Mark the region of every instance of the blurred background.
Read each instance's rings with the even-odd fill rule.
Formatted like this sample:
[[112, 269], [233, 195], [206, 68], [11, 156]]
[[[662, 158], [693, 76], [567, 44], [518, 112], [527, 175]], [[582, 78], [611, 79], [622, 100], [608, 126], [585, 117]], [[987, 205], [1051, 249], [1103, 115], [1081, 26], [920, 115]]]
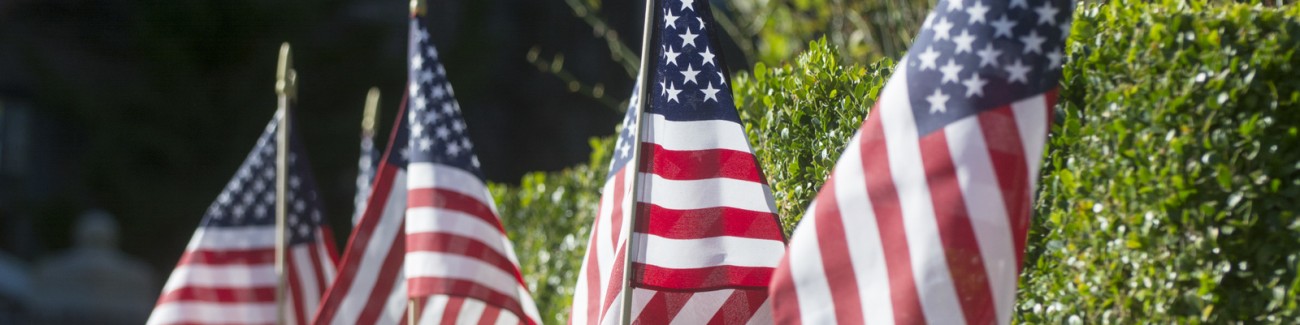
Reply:
[[[275, 110], [275, 61], [280, 42], [291, 42], [299, 78], [299, 123], [340, 248], [350, 231], [361, 117], [367, 89], [382, 89], [377, 142], [382, 150], [405, 85], [408, 2], [395, 0], [0, 0], [0, 278], [9, 283], [29, 283], [58, 267], [59, 260], [89, 247], [106, 247], [107, 267], [141, 277], [143, 300], [151, 304], [207, 208], [238, 167]], [[494, 183], [516, 184], [525, 172], [559, 170], [588, 160], [589, 138], [612, 134], [626, 104], [638, 61], [644, 1], [557, 0], [428, 0], [427, 23], [462, 107], [486, 175]], [[930, 1], [767, 0], [712, 1], [726, 44], [722, 52], [734, 73], [761, 64], [780, 65], [817, 37], [827, 37], [848, 61], [862, 63], [903, 52]], [[30, 295], [31, 286], [0, 286], [0, 296]], [[0, 300], [0, 315], [17, 308], [7, 300]]]

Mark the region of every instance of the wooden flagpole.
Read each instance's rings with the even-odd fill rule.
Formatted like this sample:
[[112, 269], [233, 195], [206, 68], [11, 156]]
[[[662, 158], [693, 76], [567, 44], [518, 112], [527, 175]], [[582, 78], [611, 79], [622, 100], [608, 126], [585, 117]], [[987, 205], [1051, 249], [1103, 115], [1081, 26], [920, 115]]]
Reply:
[[642, 157], [641, 146], [645, 122], [644, 112], [649, 103], [650, 86], [649, 82], [651, 71], [650, 64], [652, 56], [652, 39], [654, 35], [654, 10], [657, 0], [646, 0], [640, 67], [637, 84], [640, 85], [637, 96], [638, 103], [635, 115], [637, 119], [634, 140], [631, 144], [633, 148], [632, 160], [628, 162], [631, 168], [633, 180], [631, 184], [631, 202], [627, 221], [623, 230], [626, 240], [626, 255], [624, 255], [621, 323], [626, 325], [631, 324], [632, 288], [632, 272], [633, 258], [638, 250], [634, 244], [633, 234], [639, 213], [636, 203], [641, 193], [640, 169]]
[[286, 250], [287, 240], [286, 236], [287, 198], [287, 178], [289, 159], [289, 138], [291, 123], [291, 103], [296, 97], [296, 73], [293, 69], [290, 46], [286, 41], [280, 48], [277, 74], [276, 89], [278, 101], [279, 118], [276, 139], [276, 196], [275, 270], [277, 278], [277, 282], [275, 294], [276, 300], [277, 324], [286, 324], [287, 304], [287, 289]]

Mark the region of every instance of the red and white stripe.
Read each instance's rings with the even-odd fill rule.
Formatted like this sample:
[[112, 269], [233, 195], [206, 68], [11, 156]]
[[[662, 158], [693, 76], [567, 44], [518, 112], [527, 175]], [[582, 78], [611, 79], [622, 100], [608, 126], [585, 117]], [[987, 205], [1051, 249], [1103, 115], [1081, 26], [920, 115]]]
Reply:
[[[275, 227], [250, 226], [246, 227], [200, 227], [193, 236], [177, 266], [166, 283], [148, 324], [272, 324], [277, 323], [275, 255]], [[288, 248], [286, 258], [288, 288], [285, 321], [290, 324], [305, 324], [318, 302], [324, 287], [334, 279], [335, 258], [328, 229], [318, 228], [315, 236], [321, 240], [308, 244], [293, 245]]]
[[517, 258], [497, 214], [494, 202], [484, 183], [475, 175], [461, 169], [436, 163], [419, 162], [409, 164], [406, 230], [406, 260], [405, 267], [409, 296], [418, 299], [420, 323], [451, 320], [461, 323], [469, 321], [494, 323], [498, 322], [535, 324], [540, 322], [540, 316], [519, 271]]
[[[785, 247], [772, 197], [747, 140], [742, 126], [734, 122], [717, 120], [693, 121], [672, 121], [653, 113], [647, 114], [642, 133], [642, 169], [631, 163], [616, 172], [604, 186], [599, 213], [592, 230], [574, 298], [571, 324], [617, 324], [622, 314], [623, 258], [632, 257], [633, 291], [630, 315], [634, 321], [646, 323], [766, 323], [771, 322], [766, 287]], [[634, 251], [628, 255], [625, 223], [632, 212], [632, 174], [640, 177], [640, 194], [636, 203], [637, 221], [631, 236]]]
[[793, 234], [790, 249], [772, 283], [776, 320], [782, 324], [869, 323], [1005, 324], [1010, 321], [1029, 219], [1031, 201], [1055, 95], [1054, 90], [948, 124], [942, 130], [920, 137], [908, 98], [907, 70], [899, 68], [887, 84], [874, 111], [848, 145], [831, 176]]
[[339, 267], [339, 276], [326, 293], [314, 319], [313, 324], [406, 324], [408, 303], [405, 276], [403, 266], [406, 248], [405, 221], [407, 201], [407, 173], [404, 166], [394, 165], [388, 157], [405, 145], [405, 140], [397, 137], [403, 124], [406, 107], [405, 99], [396, 117], [397, 122], [382, 158], [365, 209], [350, 238]]

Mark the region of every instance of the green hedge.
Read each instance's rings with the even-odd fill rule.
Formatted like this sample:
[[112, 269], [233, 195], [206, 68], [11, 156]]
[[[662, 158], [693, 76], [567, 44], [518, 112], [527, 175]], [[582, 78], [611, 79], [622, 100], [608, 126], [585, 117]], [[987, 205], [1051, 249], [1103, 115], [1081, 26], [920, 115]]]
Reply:
[[[1184, 323], [1240, 321], [1282, 323], [1299, 322], [1300, 203], [1300, 61], [1293, 53], [1300, 47], [1300, 10], [1229, 4], [1209, 6], [1171, 1], [1161, 4], [1115, 1], [1082, 5], [1076, 12], [1057, 119], [1049, 142], [1018, 300], [1016, 322], [1039, 323], [1173, 322]], [[787, 232], [794, 226], [892, 71], [892, 60], [865, 65], [838, 63], [835, 50], [819, 40], [791, 63], [778, 67], [756, 66], [752, 75], [736, 75], [733, 86], [741, 116], [773, 190]], [[613, 144], [608, 138], [594, 140], [591, 162], [559, 172], [529, 174], [518, 187], [492, 186], [526, 276], [547, 322], [566, 322], [573, 287]]]
[[1017, 317], [1030, 323], [1117, 320], [1163, 323], [1221, 323], [1231, 321], [1290, 323], [1300, 321], [1297, 269], [1300, 264], [1300, 156], [1300, 59], [1295, 52], [1300, 46], [1300, 25], [1295, 7], [1278, 10], [1243, 5], [1207, 6], [1171, 3], [1156, 5], [1134, 1], [1081, 7], [1076, 15], [1062, 87], [1063, 124], [1054, 128], [1040, 193], [1032, 247], [1023, 277]]

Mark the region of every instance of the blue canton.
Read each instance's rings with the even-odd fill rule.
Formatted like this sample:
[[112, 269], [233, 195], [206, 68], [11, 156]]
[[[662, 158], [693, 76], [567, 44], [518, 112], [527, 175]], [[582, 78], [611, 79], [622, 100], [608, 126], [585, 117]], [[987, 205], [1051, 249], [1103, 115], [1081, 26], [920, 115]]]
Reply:
[[[278, 113], [258, 139], [257, 144], [213, 204], [207, 209], [201, 227], [231, 227], [274, 226], [276, 202], [276, 133], [279, 117]], [[301, 144], [295, 134], [291, 134], [288, 175], [288, 192], [286, 198], [289, 205], [286, 223], [290, 244], [314, 242], [316, 231], [323, 222], [322, 211], [319, 204], [315, 183]]]
[[1057, 87], [1064, 58], [1063, 43], [1068, 31], [1073, 8], [1068, 0], [1020, 0], [1002, 1], [980, 0], [944, 0], [939, 2], [923, 24], [921, 32], [906, 58], [907, 83], [910, 101], [919, 132], [923, 136], [939, 129], [954, 121], [1043, 93]]
[[657, 49], [657, 60], [652, 77], [651, 105], [646, 112], [661, 115], [672, 121], [725, 120], [740, 123], [731, 92], [719, 48], [713, 37], [712, 14], [707, 1], [687, 0], [663, 0], [656, 22]]
[[459, 105], [454, 97], [454, 92], [446, 77], [446, 72], [443, 66], [438, 60], [438, 53], [432, 45], [427, 28], [421, 19], [413, 18], [412, 23], [409, 65], [409, 93], [410, 99], [407, 119], [409, 136], [408, 149], [401, 152], [408, 156], [411, 162], [425, 162], [441, 164], [465, 170], [483, 179], [478, 160], [473, 151], [473, 145], [469, 138]]
[[621, 126], [619, 135], [617, 139], [607, 179], [611, 178], [629, 162], [633, 153], [633, 142], [636, 141], [635, 136], [637, 125], [636, 115], [640, 104], [640, 84], [634, 85], [634, 87], [628, 108]]

